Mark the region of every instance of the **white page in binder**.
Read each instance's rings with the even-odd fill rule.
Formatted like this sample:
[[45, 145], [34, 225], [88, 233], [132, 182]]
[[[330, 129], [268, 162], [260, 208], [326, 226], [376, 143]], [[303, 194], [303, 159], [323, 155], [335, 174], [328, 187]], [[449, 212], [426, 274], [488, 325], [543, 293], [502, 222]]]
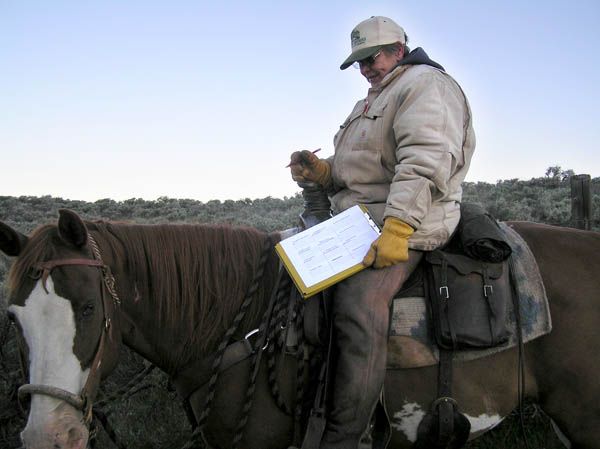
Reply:
[[358, 206], [354, 206], [328, 220], [284, 240], [280, 244], [305, 285], [310, 287], [362, 262], [371, 244], [379, 235], [379, 230], [368, 214]]

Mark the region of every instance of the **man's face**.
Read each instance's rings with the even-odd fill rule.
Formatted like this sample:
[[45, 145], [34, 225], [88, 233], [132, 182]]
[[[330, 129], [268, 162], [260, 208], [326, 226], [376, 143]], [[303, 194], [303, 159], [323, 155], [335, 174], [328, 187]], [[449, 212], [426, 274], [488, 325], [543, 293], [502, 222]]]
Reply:
[[396, 53], [392, 54], [382, 51], [374, 57], [368, 58], [365, 60], [359, 62], [361, 74], [365, 77], [372, 87], [377, 87], [388, 73], [392, 71], [392, 70], [403, 57], [403, 49], [399, 49]]

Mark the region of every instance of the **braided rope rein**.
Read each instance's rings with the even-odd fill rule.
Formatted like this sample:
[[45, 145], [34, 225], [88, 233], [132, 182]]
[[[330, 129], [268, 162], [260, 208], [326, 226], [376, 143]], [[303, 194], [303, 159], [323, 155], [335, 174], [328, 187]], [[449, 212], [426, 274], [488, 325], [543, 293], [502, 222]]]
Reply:
[[[246, 392], [246, 400], [242, 409], [242, 413], [236, 428], [232, 445], [232, 449], [238, 448], [244, 433], [244, 430], [248, 421], [250, 412], [253, 402], [254, 395], [256, 388], [256, 381], [261, 361], [261, 357], [264, 347], [261, 345], [253, 355], [252, 359], [250, 380], [248, 388]], [[281, 277], [276, 293], [275, 301], [272, 312], [267, 309], [260, 327], [264, 333], [276, 322], [272, 319], [274, 312], [275, 306], [284, 303], [290, 288], [290, 280], [286, 273]]]
[[[289, 415], [293, 413], [292, 409], [286, 404], [281, 394], [277, 380], [277, 375], [275, 351], [278, 345], [284, 351], [286, 342], [277, 339], [278, 335], [285, 335], [285, 330], [288, 325], [295, 325], [291, 322], [286, 324], [287, 301], [281, 300], [276, 305], [273, 313], [275, 317], [269, 329], [269, 340], [278, 343], [269, 345], [267, 352], [268, 384], [270, 388], [271, 394], [277, 406], [284, 414]], [[287, 286], [289, 288], [289, 279]]]
[[[109, 266], [105, 265], [100, 267], [102, 271], [104, 283], [115, 304], [120, 307], [121, 301], [117, 294], [116, 287], [116, 282], [114, 277], [111, 271]], [[90, 233], [88, 236], [88, 241], [91, 248], [94, 256], [96, 260], [103, 261], [99, 247], [95, 239], [94, 239]]]
[[211, 368], [212, 374], [208, 384], [208, 390], [204, 405], [203, 410], [197, 422], [197, 426], [194, 430], [189, 441], [180, 449], [205, 448], [210, 448], [206, 440], [204, 433], [204, 428], [210, 413], [215, 394], [219, 370], [225, 350], [231, 338], [238, 329], [259, 287], [262, 278], [264, 274], [267, 260], [271, 252], [273, 244], [271, 236], [267, 236], [264, 243], [262, 253], [252, 281], [240, 308], [237, 314], [218, 347]]

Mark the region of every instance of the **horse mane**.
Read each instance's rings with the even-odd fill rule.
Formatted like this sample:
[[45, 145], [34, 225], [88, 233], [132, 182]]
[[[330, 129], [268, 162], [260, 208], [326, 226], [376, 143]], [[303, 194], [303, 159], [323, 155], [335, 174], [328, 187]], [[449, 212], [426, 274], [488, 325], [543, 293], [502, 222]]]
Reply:
[[[103, 241], [109, 246], [113, 261], [126, 261], [127, 274], [132, 280], [129, 293], [133, 300], [148, 307], [156, 307], [160, 322], [170, 329], [176, 329], [180, 339], [172, 344], [177, 366], [217, 346], [221, 337], [230, 325], [243, 302], [259, 264], [268, 236], [264, 233], [253, 228], [224, 225], [204, 225], [172, 224], [150, 225], [96, 222], [87, 225], [90, 231], [97, 231], [100, 237], [99, 243], [104, 253]], [[276, 255], [272, 250], [273, 240], [265, 268], [265, 272], [240, 331], [245, 332], [249, 325], [256, 325], [259, 313], [268, 301], [277, 271]]]

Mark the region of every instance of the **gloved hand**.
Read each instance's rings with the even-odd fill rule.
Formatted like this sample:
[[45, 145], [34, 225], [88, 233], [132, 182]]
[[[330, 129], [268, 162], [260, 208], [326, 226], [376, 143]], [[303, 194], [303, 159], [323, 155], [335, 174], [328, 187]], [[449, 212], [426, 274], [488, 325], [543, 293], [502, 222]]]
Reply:
[[328, 162], [319, 158], [312, 152], [307, 150], [292, 152], [289, 164], [293, 180], [297, 182], [308, 181], [315, 182], [325, 187], [331, 180], [331, 168]]
[[378, 239], [373, 242], [362, 263], [366, 266], [372, 266], [375, 268], [381, 268], [404, 262], [408, 260], [408, 238], [414, 233], [414, 229], [409, 225], [396, 217], [386, 217], [381, 234]]

